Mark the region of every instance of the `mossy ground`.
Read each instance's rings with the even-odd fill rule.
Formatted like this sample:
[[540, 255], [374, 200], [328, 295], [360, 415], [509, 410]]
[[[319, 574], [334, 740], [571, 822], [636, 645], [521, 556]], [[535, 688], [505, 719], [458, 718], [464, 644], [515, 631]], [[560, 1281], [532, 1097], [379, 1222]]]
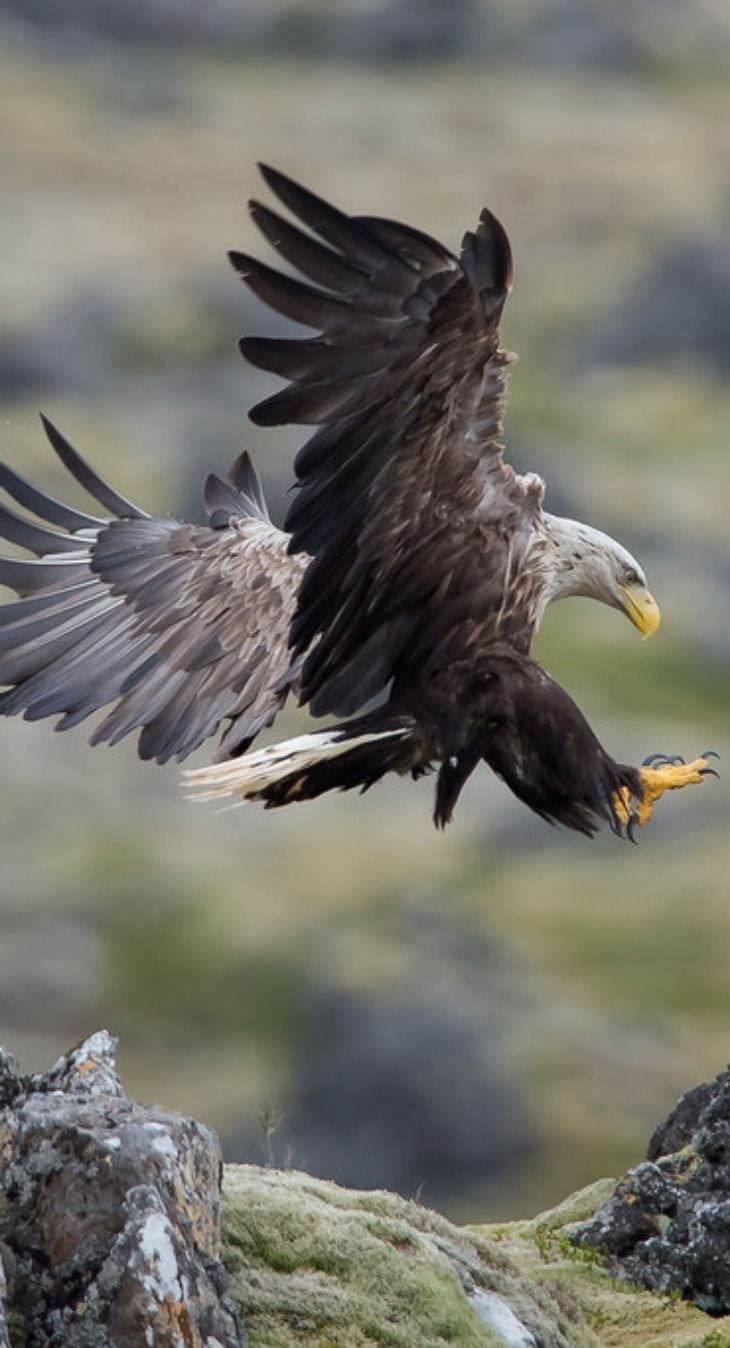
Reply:
[[730, 1319], [714, 1320], [677, 1298], [658, 1296], [608, 1277], [595, 1254], [572, 1247], [567, 1234], [575, 1223], [587, 1219], [612, 1190], [613, 1180], [598, 1181], [532, 1221], [461, 1228], [416, 1203], [385, 1192], [357, 1192], [300, 1173], [246, 1166], [227, 1166], [224, 1187], [224, 1257], [231, 1279], [231, 1294], [241, 1309], [253, 1348], [441, 1348], [487, 1348], [505, 1342], [480, 1320], [466, 1291], [481, 1287], [500, 1296], [543, 1348], [730, 1348]]
[[581, 1308], [582, 1324], [591, 1329], [600, 1348], [730, 1348], [730, 1317], [715, 1320], [675, 1296], [661, 1296], [612, 1278], [606, 1272], [594, 1251], [576, 1247], [567, 1239], [571, 1228], [592, 1216], [598, 1205], [609, 1197], [614, 1187], [614, 1180], [604, 1179], [582, 1189], [557, 1207], [529, 1221], [470, 1227], [489, 1239], [495, 1239], [526, 1275], [555, 1291], [556, 1287], [570, 1288]]
[[525, 1327], [540, 1332], [543, 1348], [591, 1348], [597, 1341], [589, 1329], [580, 1325], [578, 1307], [538, 1280], [527, 1279], [501, 1244], [460, 1228], [415, 1203], [385, 1192], [357, 1192], [300, 1173], [230, 1165], [224, 1175], [224, 1258], [231, 1277], [231, 1294], [239, 1305], [250, 1336], [250, 1348], [373, 1348], [373, 1344], [397, 1348], [490, 1348], [503, 1342], [479, 1317], [464, 1288], [483, 1288], [504, 1299]]

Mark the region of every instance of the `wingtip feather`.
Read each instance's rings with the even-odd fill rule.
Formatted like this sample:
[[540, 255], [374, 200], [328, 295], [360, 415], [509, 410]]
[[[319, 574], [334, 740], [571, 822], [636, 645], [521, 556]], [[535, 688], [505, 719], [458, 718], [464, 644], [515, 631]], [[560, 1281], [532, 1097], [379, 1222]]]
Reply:
[[279, 170], [259, 160], [257, 167], [262, 177], [271, 190], [279, 196], [279, 188], [286, 190], [287, 187], [297, 189], [299, 185], [295, 181]]
[[119, 518], [150, 518], [148, 514], [114, 489], [93, 469], [58, 429], [44, 414], [40, 413], [43, 428], [53, 449], [65, 467], [82, 487], [99, 503]]
[[235, 271], [244, 278], [248, 275], [255, 269], [256, 264], [255, 260], [251, 256], [234, 249], [232, 249], [227, 252], [229, 262]]

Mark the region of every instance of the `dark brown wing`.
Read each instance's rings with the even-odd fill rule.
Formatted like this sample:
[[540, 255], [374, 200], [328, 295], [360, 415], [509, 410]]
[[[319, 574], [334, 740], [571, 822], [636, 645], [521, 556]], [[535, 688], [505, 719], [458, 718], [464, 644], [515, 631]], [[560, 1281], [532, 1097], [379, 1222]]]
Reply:
[[465, 234], [460, 259], [423, 233], [387, 220], [345, 215], [275, 171], [263, 167], [263, 177], [282, 202], [313, 232], [309, 235], [258, 203], [251, 203], [253, 219], [277, 252], [316, 285], [301, 283], [239, 253], [231, 254], [233, 264], [256, 295], [289, 318], [319, 330], [318, 337], [303, 340], [243, 339], [241, 351], [253, 364], [289, 379], [289, 386], [253, 409], [252, 420], [261, 425], [295, 422], [320, 426], [296, 460], [298, 491], [285, 525], [292, 533], [292, 550], [314, 557], [301, 588], [292, 633], [295, 654], [306, 654], [301, 691], [315, 713], [349, 714], [403, 670], [403, 660], [448, 659], [498, 626], [509, 581], [515, 573], [541, 498], [536, 479], [519, 477], [504, 463], [500, 441], [507, 366], [511, 357], [499, 349], [498, 322], [511, 282], [511, 253], [505, 232], [492, 213], [483, 210], [477, 232]]
[[36, 554], [38, 560], [0, 558], [0, 583], [15, 590], [20, 599], [0, 606], [0, 685], [0, 714], [22, 713], [31, 720], [60, 715], [59, 729], [67, 729], [109, 703], [116, 703], [92, 736], [92, 743], [113, 743], [140, 727], [139, 755], [162, 762], [187, 755], [228, 719], [219, 755], [240, 752], [281, 707], [293, 677], [288, 638], [298, 588], [307, 558], [287, 554], [288, 537], [270, 523], [258, 478], [246, 454], [237, 459], [228, 482], [211, 474], [205, 485], [207, 527], [151, 517], [107, 486], [49, 423], [44, 423], [54, 449], [72, 474], [115, 519], [110, 521], [80, 512], [50, 498], [6, 466], [0, 464], [0, 486], [44, 524], [0, 506], [0, 536]]

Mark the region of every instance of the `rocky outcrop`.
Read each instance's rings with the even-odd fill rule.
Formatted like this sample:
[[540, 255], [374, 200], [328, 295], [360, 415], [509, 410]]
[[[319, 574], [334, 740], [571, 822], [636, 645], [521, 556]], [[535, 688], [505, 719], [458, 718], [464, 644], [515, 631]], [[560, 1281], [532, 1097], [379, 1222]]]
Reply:
[[94, 39], [108, 43], [164, 44], [173, 49], [197, 44], [249, 51], [272, 51], [302, 57], [398, 62], [468, 58], [503, 64], [515, 62], [561, 70], [569, 68], [628, 71], [651, 68], [663, 60], [705, 61], [718, 67], [727, 53], [730, 36], [725, 13], [718, 2], [689, 7], [680, 0], [646, 0], [622, 7], [583, 4], [578, 0], [523, 0], [515, 13], [509, 4], [487, 4], [479, 0], [381, 0], [341, 0], [337, 5], [295, 0], [248, 0], [244, 6], [233, 0], [209, 0], [204, 6], [191, 0], [125, 0], [76, 0], [70, 11], [49, 0], [0, 0], [0, 18], [50, 34], [57, 46], [75, 51]]
[[[697, 1214], [717, 1209], [705, 1229], [715, 1238], [716, 1283], [726, 1286], [729, 1224], [722, 1228], [730, 1072], [686, 1100], [652, 1140], [658, 1156], [619, 1183], [600, 1182], [530, 1222], [461, 1228], [418, 1204], [390, 1193], [352, 1190], [296, 1172], [245, 1165], [221, 1166], [217, 1140], [207, 1128], [175, 1114], [129, 1102], [116, 1075], [113, 1038], [101, 1031], [63, 1057], [46, 1076], [21, 1077], [7, 1053], [0, 1058], [0, 1348], [336, 1348], [665, 1348], [693, 1348], [726, 1342], [730, 1319], [713, 1319], [676, 1296], [640, 1290], [624, 1280], [633, 1267], [615, 1258], [610, 1241], [630, 1229], [633, 1250], [666, 1233], [667, 1185], [685, 1178], [682, 1194], [695, 1194]], [[659, 1151], [669, 1144], [690, 1160], [672, 1176]], [[698, 1285], [669, 1277], [649, 1285], [693, 1295]], [[596, 1249], [607, 1250], [620, 1281], [606, 1271]], [[679, 1223], [668, 1244], [679, 1251], [682, 1227]], [[709, 1204], [707, 1185], [718, 1185]]]
[[171, 1112], [143, 1108], [126, 1098], [114, 1066], [115, 1040], [102, 1030], [62, 1058], [45, 1076], [19, 1077], [8, 1054], [0, 1053], [0, 1189], [7, 1203], [1, 1228], [7, 1285], [5, 1341], [28, 1348], [103, 1348], [240, 1348], [244, 1341], [232, 1306], [222, 1297], [219, 1215], [220, 1155], [217, 1138], [204, 1126]]
[[605, 1256], [612, 1274], [657, 1291], [678, 1294], [715, 1316], [730, 1316], [730, 1069], [724, 1070], [713, 1083], [696, 1087], [684, 1096], [666, 1122], [655, 1131], [649, 1146], [648, 1159], [622, 1177], [608, 1201], [602, 1204], [591, 1221], [576, 1232], [573, 1239]]

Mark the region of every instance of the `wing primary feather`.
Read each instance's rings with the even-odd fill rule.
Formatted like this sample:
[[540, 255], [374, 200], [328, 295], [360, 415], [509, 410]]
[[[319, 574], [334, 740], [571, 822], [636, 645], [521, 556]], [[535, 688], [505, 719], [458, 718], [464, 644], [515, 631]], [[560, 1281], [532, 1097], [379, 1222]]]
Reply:
[[91, 468], [54, 425], [41, 413], [41, 421], [50, 444], [69, 472], [89, 494], [114, 515], [120, 518], [150, 518], [149, 514], [138, 507], [118, 493]]
[[457, 266], [457, 260], [452, 252], [432, 237], [420, 230], [386, 218], [359, 215], [351, 218], [367, 228], [369, 234], [376, 237], [400, 257], [405, 258], [416, 271], [440, 269], [445, 265], [450, 268]]
[[62, 596], [61, 602], [37, 612], [23, 612], [33, 607], [32, 601], [25, 599], [16, 605], [8, 606], [20, 611], [19, 617], [12, 623], [0, 627], [0, 654], [12, 651], [36, 639], [43, 639], [46, 633], [55, 629], [57, 625], [66, 623], [78, 616], [82, 617], [94, 607], [105, 592], [96, 580], [89, 591], [79, 598], [74, 596], [72, 590], [55, 592]]
[[339, 423], [342, 417], [353, 413], [357, 408], [372, 407], [374, 403], [371, 381], [378, 375], [376, 374], [345, 382], [326, 381], [320, 384], [293, 384], [255, 405], [249, 412], [249, 418], [254, 424], [262, 427], [288, 424], [327, 425], [334, 421]]
[[87, 576], [83, 580], [64, 588], [56, 588], [33, 596], [0, 604], [0, 630], [6, 626], [12, 626], [33, 615], [65, 607], [67, 596], [81, 596], [82, 591], [96, 588], [98, 582], [95, 578], [91, 579]]
[[345, 295], [350, 295], [362, 289], [367, 281], [367, 273], [306, 234], [257, 201], [249, 201], [249, 210], [252, 219], [260, 231], [282, 257], [309, 279], [331, 291]]
[[228, 256], [233, 266], [254, 294], [276, 311], [305, 326], [326, 329], [346, 322], [349, 309], [343, 301], [285, 275], [249, 256], [232, 250]]
[[8, 507], [0, 503], [0, 537], [42, 557], [47, 555], [65, 552], [79, 554], [88, 552], [83, 540], [66, 533], [62, 534], [46, 529], [34, 521], [19, 515]]
[[369, 270], [381, 271], [394, 265], [405, 266], [403, 260], [388, 246], [371, 235], [367, 227], [280, 172], [260, 163], [259, 168], [267, 184], [279, 199], [305, 224], [329, 243], [348, 255], [348, 259]]
[[4, 463], [0, 463], [0, 486], [17, 502], [47, 522], [68, 529], [71, 533], [89, 529], [97, 529], [104, 524], [104, 520], [68, 506], [43, 492]]
[[491, 292], [496, 300], [503, 302], [510, 290], [512, 281], [512, 255], [508, 237], [499, 220], [486, 208], [481, 211], [479, 226], [475, 232], [469, 231], [464, 235], [460, 260], [463, 269], [477, 293], [483, 298]]
[[386, 358], [380, 343], [352, 348], [329, 346], [320, 339], [287, 339], [246, 337], [240, 339], [238, 344], [242, 355], [250, 364], [297, 383], [318, 383], [327, 380], [339, 380], [366, 376], [384, 369]]
[[122, 599], [110, 600], [103, 592], [96, 604], [87, 607], [50, 629], [45, 630], [22, 644], [17, 645], [0, 660], [0, 683], [9, 685], [21, 683], [75, 649], [93, 622], [96, 631], [100, 622], [109, 612], [124, 604]]
[[57, 558], [53, 561], [16, 559], [0, 556], [0, 584], [12, 589], [22, 598], [38, 591], [59, 588], [68, 584], [70, 580], [88, 575], [88, 559], [81, 561], [69, 558]]

